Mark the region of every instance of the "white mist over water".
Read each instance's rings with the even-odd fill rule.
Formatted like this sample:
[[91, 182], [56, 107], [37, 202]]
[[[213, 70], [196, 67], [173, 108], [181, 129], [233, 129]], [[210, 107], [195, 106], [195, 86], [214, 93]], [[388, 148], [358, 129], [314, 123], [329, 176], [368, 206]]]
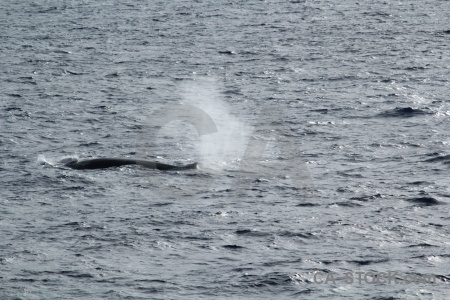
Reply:
[[181, 87], [181, 96], [184, 103], [192, 105], [199, 108], [209, 115], [214, 122], [217, 128], [217, 132], [203, 135], [199, 137], [200, 141], [198, 147], [200, 158], [200, 163], [203, 168], [219, 169], [230, 168], [236, 168], [244, 153], [253, 127], [243, 122], [233, 115], [229, 107], [223, 100], [220, 94], [221, 87], [215, 78], [195, 78], [195, 80], [184, 83]]
[[[258, 122], [252, 126], [246, 122], [240, 120], [233, 113], [220, 94], [222, 88], [216, 78], [195, 78], [195, 80], [187, 82], [181, 85], [181, 97], [185, 103], [201, 109], [212, 119], [217, 128], [217, 132], [201, 135], [197, 147], [199, 155], [199, 161], [203, 169], [237, 171], [247, 173], [250, 177], [287, 179], [285, 183], [297, 187], [313, 185], [308, 169], [301, 156], [293, 139], [286, 141], [278, 140], [280, 137], [278, 132], [284, 124], [278, 120], [283, 117], [284, 112], [275, 108], [266, 108], [254, 115], [259, 115]], [[230, 185], [235, 186], [241, 183], [233, 181]], [[207, 127], [208, 122], [201, 122]], [[278, 125], [273, 124], [274, 120]]]

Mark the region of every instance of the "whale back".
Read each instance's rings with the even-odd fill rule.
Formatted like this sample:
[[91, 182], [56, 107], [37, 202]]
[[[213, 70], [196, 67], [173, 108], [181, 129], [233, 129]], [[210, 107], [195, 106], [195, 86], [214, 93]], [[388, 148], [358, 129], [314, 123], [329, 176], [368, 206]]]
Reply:
[[106, 158], [95, 158], [97, 159], [92, 159], [80, 161], [74, 161], [70, 162], [65, 166], [75, 169], [83, 170], [84, 169], [97, 169], [113, 167], [119, 167], [125, 165], [129, 165], [136, 164], [136, 161], [132, 159], [128, 159]]
[[183, 166], [178, 166], [161, 163], [151, 161], [143, 160], [136, 160], [136, 164], [147, 168], [162, 170], [166, 171], [169, 170], [180, 170], [197, 169], [198, 167], [198, 163], [195, 163]]
[[91, 159], [79, 161], [77, 160], [72, 160], [65, 164], [66, 166], [71, 168], [80, 170], [89, 169], [98, 169], [114, 167], [118, 167], [126, 165], [132, 165], [136, 164], [147, 168], [167, 171], [170, 170], [180, 170], [197, 169], [199, 164], [194, 163], [183, 166], [178, 166], [161, 163], [145, 160], [128, 159], [112, 158], [94, 158], [96, 159]]

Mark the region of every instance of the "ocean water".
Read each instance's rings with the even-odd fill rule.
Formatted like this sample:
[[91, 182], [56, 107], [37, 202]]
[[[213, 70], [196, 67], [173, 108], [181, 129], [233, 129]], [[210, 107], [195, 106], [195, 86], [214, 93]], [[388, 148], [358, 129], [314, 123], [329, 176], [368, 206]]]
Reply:
[[[34, 1], [2, 1], [0, 12], [0, 299], [448, 299], [450, 276], [449, 224], [450, 110], [450, 1], [391, 1], [219, 1], [215, 0], [183, 1]], [[199, 161], [199, 170], [164, 172], [132, 166], [95, 170], [73, 170], [64, 166], [64, 160], [98, 157], [140, 158], [180, 165]]]

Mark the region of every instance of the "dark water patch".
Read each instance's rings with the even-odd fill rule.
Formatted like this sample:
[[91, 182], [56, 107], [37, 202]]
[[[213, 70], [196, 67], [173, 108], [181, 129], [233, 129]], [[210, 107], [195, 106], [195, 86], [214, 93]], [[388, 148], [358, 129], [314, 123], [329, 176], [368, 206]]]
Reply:
[[219, 54], [233, 55], [238, 54], [234, 51], [228, 50], [221, 50], [223, 51], [218, 51]]
[[423, 109], [414, 108], [410, 107], [403, 107], [405, 108], [396, 107], [395, 109], [386, 111], [379, 114], [376, 116], [387, 118], [409, 118], [422, 115], [429, 115], [433, 114], [433, 113]]
[[417, 206], [431, 206], [444, 204], [446, 204], [440, 201], [435, 198], [431, 197], [418, 197], [416, 198], [405, 199], [409, 202], [412, 203]]
[[295, 205], [298, 207], [310, 207], [319, 206], [321, 205], [316, 203], [304, 202], [306, 203], [302, 203]]
[[425, 247], [439, 247], [437, 246], [426, 243], [418, 243], [420, 244], [415, 244], [407, 246], [409, 248], [422, 247], [420, 248]]
[[120, 76], [119, 73], [120, 72], [115, 72], [107, 74], [103, 77], [108, 78], [116, 78]]
[[433, 183], [425, 181], [413, 181], [415, 182], [410, 182], [406, 184], [413, 185], [429, 185], [433, 184]]
[[371, 98], [377, 98], [394, 97], [399, 97], [400, 95], [395, 93], [392, 93], [388, 94], [378, 94], [365, 96], [370, 99]]
[[[419, 143], [406, 142], [402, 142], [399, 144], [405, 146], [410, 147], [419, 148], [423, 147], [423, 145]], [[403, 159], [403, 158], [404, 157], [400, 158]]]
[[65, 190], [70, 191], [77, 191], [86, 189], [86, 187], [84, 186], [69, 186], [65, 187]]
[[[91, 225], [83, 223], [73, 222], [75, 223], [79, 223], [76, 225], [70, 225], [72, 226], [76, 226], [78, 227], [73, 230], [80, 231], [93, 231], [104, 230], [107, 228], [103, 225]], [[90, 235], [86, 235], [86, 237], [91, 237]], [[85, 237], [84, 235], [83, 237]]]
[[61, 271], [57, 274], [59, 274], [73, 278], [94, 278], [95, 276], [91, 274], [85, 273], [81, 273], [74, 271]]
[[232, 271], [240, 273], [245, 272], [251, 271], [255, 269], [254, 268], [248, 267], [240, 267], [232, 269]]
[[441, 162], [446, 163], [444, 164], [450, 163], [450, 154], [448, 155], [439, 155], [435, 157], [427, 159], [423, 162]]
[[59, 49], [58, 50], [54, 50], [51, 52], [58, 54], [70, 54], [71, 52]]
[[22, 111], [22, 108], [13, 106], [9, 107], [8, 107], [3, 110], [7, 111]]
[[11, 80], [11, 82], [15, 82], [27, 84], [37, 85], [37, 83], [34, 79], [34, 78], [30, 76], [27, 76], [23, 77], [18, 77], [17, 81]]
[[290, 285], [292, 282], [292, 280], [288, 274], [278, 272], [275, 272], [262, 275], [243, 275], [241, 278], [243, 282], [242, 282], [246, 287], [261, 288], [269, 286], [279, 286]]
[[89, 142], [87, 143], [83, 143], [79, 144], [79, 147], [91, 147], [99, 145], [101, 145], [101, 143], [97, 142]]
[[154, 207], [162, 207], [172, 205], [175, 203], [173, 202], [161, 202], [157, 203], [152, 203], [151, 206]]
[[336, 108], [332, 109], [326, 108], [322, 108], [324, 109], [313, 109], [309, 111], [313, 112], [317, 112], [321, 114], [327, 114], [334, 111], [343, 111], [343, 108]]
[[308, 232], [304, 233], [297, 232], [291, 231], [280, 231], [282, 232], [277, 232], [278, 237], [279, 236], [288, 237], [295, 237], [309, 239], [314, 238], [318, 238], [313, 234]]
[[222, 247], [227, 249], [234, 250], [240, 250], [245, 249], [245, 247], [237, 245], [223, 245]]
[[81, 222], [71, 222], [63, 224], [60, 226], [76, 226], [78, 227], [83, 225], [85, 223]]
[[363, 15], [367, 16], [384, 17], [392, 17], [392, 14], [387, 12], [377, 11], [372, 11], [370, 12], [363, 12]]
[[36, 280], [31, 278], [11, 278], [10, 281], [13, 282], [27, 282], [29, 283], [36, 282]]
[[126, 277], [117, 276], [115, 276], [110, 278], [104, 279], [97, 279], [96, 282], [103, 283], [110, 283], [114, 284], [120, 281], [124, 281], [130, 279]]
[[81, 72], [77, 72], [68, 70], [64, 70], [65, 75], [66, 74], [73, 75], [77, 75], [77, 76], [81, 75], [85, 75], [85, 73]]
[[278, 259], [269, 261], [262, 264], [263, 266], [274, 267], [278, 267], [282, 265], [300, 264], [304, 261], [300, 258], [299, 259], [287, 260], [280, 260]]
[[[308, 288], [304, 289], [302, 291], [296, 292], [292, 295], [297, 296], [298, 294], [298, 296], [306, 294], [313, 294], [311, 293], [315, 292], [315, 290]], [[296, 2], [291, 2], [294, 3]]]
[[168, 284], [172, 284], [169, 282], [164, 280], [158, 279], [140, 279], [138, 280], [134, 280], [137, 282], [154, 283]]
[[271, 235], [270, 233], [247, 229], [239, 229], [241, 230], [237, 230], [234, 232], [238, 235], [253, 236], [266, 236]]
[[137, 290], [144, 292], [144, 293], [153, 294], [162, 292], [163, 290], [162, 288], [158, 288], [160, 289], [153, 287], [145, 287], [139, 286], [138, 285]]
[[405, 67], [407, 68], [403, 68], [403, 70], [410, 71], [422, 71], [428, 68], [424, 67]]
[[384, 259], [380, 259], [370, 260], [371, 259], [365, 260], [352, 260], [346, 261], [349, 263], [351, 263], [360, 266], [370, 265], [374, 264], [387, 262], [391, 260], [387, 258], [382, 258]]
[[359, 178], [364, 178], [364, 175], [360, 174], [351, 174], [346, 172], [340, 171], [336, 172], [340, 175], [342, 175], [344, 177]]
[[[327, 78], [327, 81], [352, 81], [352, 82], [360, 80], [361, 78], [357, 76], [349, 75], [345, 75], [343, 76], [331, 77]], [[347, 49], [346, 51], [348, 51]]]
[[434, 275], [439, 282], [446, 283], [450, 282], [450, 274], [448, 275]]
[[188, 235], [189, 236], [178, 235], [177, 238], [183, 239], [189, 241], [210, 241], [214, 239], [209, 237], [204, 237]]
[[350, 200], [362, 201], [366, 202], [367, 201], [373, 200], [381, 198], [383, 198], [383, 194], [382, 196], [379, 192], [378, 194], [372, 195], [363, 196], [355, 197], [350, 198]]
[[386, 83], [395, 83], [395, 80], [394, 80], [390, 78], [386, 78], [379, 80], [379, 82]]
[[[340, 260], [323, 259], [319, 261], [316, 261], [314, 262], [318, 263], [325, 265], [333, 265], [337, 264], [341, 262]], [[331, 271], [330, 269], [318, 269], [314, 271], [320, 271], [325, 272], [327, 273]]]
[[45, 8], [41, 8], [36, 11], [35, 12], [39, 14], [53, 13], [58, 11], [58, 7], [54, 6], [52, 6]]
[[108, 110], [112, 108], [109, 106], [103, 105], [100, 105], [92, 107], [95, 109]]
[[315, 130], [309, 129], [305, 129], [302, 134], [303, 135], [316, 135], [326, 133], [324, 132], [323, 132]]
[[8, 93], [5, 95], [16, 98], [20, 98], [23, 96], [21, 94], [13, 93]]

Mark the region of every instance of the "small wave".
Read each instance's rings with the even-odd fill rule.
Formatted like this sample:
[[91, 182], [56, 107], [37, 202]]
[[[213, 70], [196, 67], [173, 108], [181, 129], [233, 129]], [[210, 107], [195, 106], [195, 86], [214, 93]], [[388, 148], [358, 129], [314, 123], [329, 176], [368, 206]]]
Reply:
[[341, 202], [337, 202], [330, 204], [330, 207], [335, 205], [343, 207], [359, 207], [364, 206], [358, 203], [350, 202], [351, 201], [347, 202], [343, 201]]

